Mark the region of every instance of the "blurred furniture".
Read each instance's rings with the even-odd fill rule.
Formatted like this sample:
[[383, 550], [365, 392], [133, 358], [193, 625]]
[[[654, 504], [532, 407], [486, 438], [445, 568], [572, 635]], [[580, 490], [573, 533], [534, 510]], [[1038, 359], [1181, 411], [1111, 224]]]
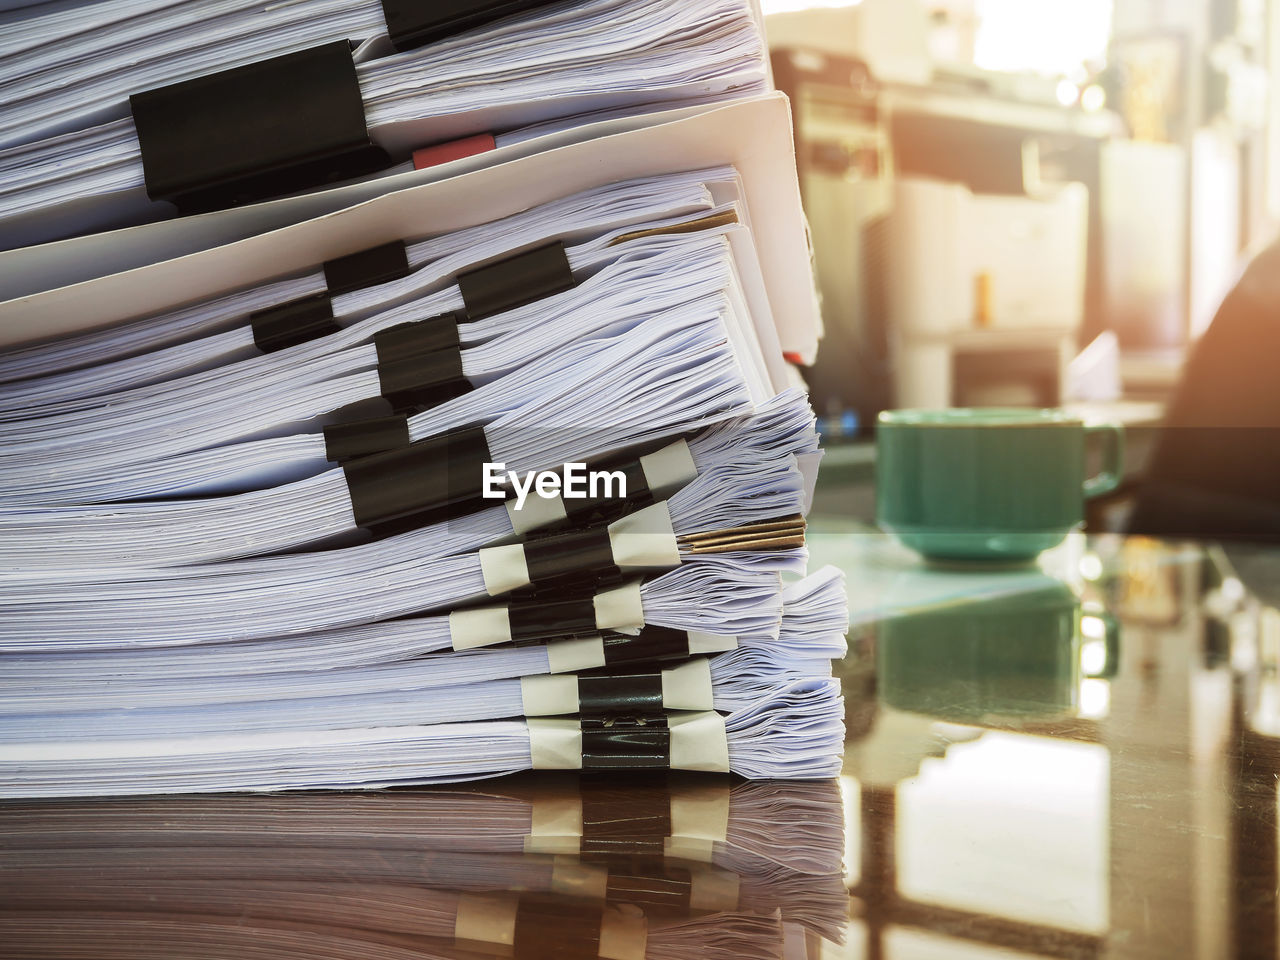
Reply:
[[[1187, 159], [1185, 150], [1174, 144], [1116, 140], [1100, 146], [1097, 157], [1101, 215], [1102, 305], [1107, 327], [1115, 331], [1123, 349], [1150, 358], [1153, 351], [1184, 347], [1186, 340]], [[1171, 357], [1166, 369], [1171, 377], [1181, 357]]]
[[984, 405], [1055, 406], [1060, 404], [1066, 366], [1076, 351], [1083, 310], [1088, 194], [1081, 184], [1063, 184], [1031, 196], [976, 194], [960, 183], [902, 177], [895, 182], [893, 211], [887, 222], [886, 313], [895, 383], [895, 405], [905, 407], [979, 406]]
[[776, 83], [792, 97], [802, 196], [814, 243], [815, 270], [821, 298], [825, 333], [817, 363], [805, 373], [814, 406], [820, 414], [838, 416], [846, 410], [856, 410], [865, 423], [889, 403], [885, 341], [877, 322], [870, 278], [878, 268], [876, 231], [892, 200], [892, 160], [887, 125], [880, 99], [880, 88], [864, 61], [810, 48], [775, 48], [772, 57]]

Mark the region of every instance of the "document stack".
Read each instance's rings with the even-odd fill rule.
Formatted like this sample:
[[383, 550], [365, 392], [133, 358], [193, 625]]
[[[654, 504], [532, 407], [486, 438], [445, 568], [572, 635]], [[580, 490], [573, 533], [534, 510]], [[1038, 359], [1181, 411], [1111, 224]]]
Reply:
[[501, 149], [509, 152], [556, 135], [574, 137], [590, 124], [762, 93], [769, 87], [764, 42], [751, 0], [452, 0], [300, 0], [266, 5], [258, 0], [184, 0], [159, 4], [134, 0], [95, 0], [70, 9], [50, 3], [0, 15], [0, 206], [0, 249], [101, 229], [225, 207], [349, 181], [394, 176]]
[[466, 958], [470, 957], [775, 960], [809, 957], [806, 941], [844, 942], [850, 902], [841, 871], [844, 836], [840, 791], [833, 782], [710, 782], [674, 776], [663, 779], [525, 778], [482, 789], [453, 787], [364, 795], [219, 798], [179, 797], [3, 805], [0, 888], [6, 907], [0, 926], [12, 955], [117, 957], [250, 956], [270, 960], [310, 957]]
[[[109, 0], [85, 7], [60, 2], [10, 10], [12, 56], [43, 62], [60, 43], [40, 48], [74, 9], [87, 18], [51, 73], [95, 77], [78, 99], [33, 87], [0, 110], [19, 162], [0, 161], [18, 183], [50, 140], [83, 146], [41, 194], [17, 187], [0, 211], [49, 210], [93, 198], [127, 168], [153, 186], [154, 156], [183, 161], [182, 213], [258, 200], [330, 166], [315, 157], [227, 172], [234, 142], [209, 146], [217, 171], [175, 140], [154, 154], [146, 130], [216, 130], [259, 60], [203, 80], [214, 47], [265, 28], [305, 57], [335, 30], [374, 132], [422, 113], [469, 118], [451, 137], [495, 116], [556, 124], [574, 110], [630, 110], [661, 98], [687, 101], [685, 112], [620, 126], [430, 179], [267, 230], [258, 204], [0, 255], [30, 289], [0, 304], [0, 795], [8, 798], [383, 787], [448, 783], [532, 770], [688, 770], [785, 779], [828, 779], [840, 772], [844, 710], [830, 661], [843, 655], [849, 615], [840, 571], [806, 569], [805, 520], [821, 455], [813, 416], [792, 364], [812, 359], [818, 334], [785, 100], [767, 91], [757, 16], [746, 0], [687, 5], [653, 0], [407, 4], [423, 22], [387, 38], [373, 16], [393, 3], [218, 4], [218, 17], [192, 18], [206, 3]], [[178, 85], [125, 108], [122, 89], [177, 77]], [[262, 83], [313, 77], [286, 53]], [[41, 139], [16, 140], [36, 113], [49, 121]], [[290, 138], [290, 118], [263, 139]]]

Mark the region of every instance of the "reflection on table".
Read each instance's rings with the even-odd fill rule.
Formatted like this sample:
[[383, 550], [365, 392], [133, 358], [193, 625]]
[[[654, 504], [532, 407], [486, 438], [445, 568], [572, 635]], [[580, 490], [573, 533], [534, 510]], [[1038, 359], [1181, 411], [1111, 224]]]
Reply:
[[962, 960], [991, 957], [1277, 957], [1277, 777], [1280, 773], [1280, 715], [1275, 687], [1280, 648], [1280, 618], [1240, 583], [1224, 550], [1139, 539], [1074, 537], [1030, 568], [972, 569], [929, 566], [879, 533], [848, 531], [810, 538], [815, 559], [839, 563], [850, 577], [854, 623], [850, 656], [843, 666], [850, 734], [843, 784], [849, 807], [850, 881], [855, 917], [848, 945], [823, 949], [822, 956]]
[[844, 843], [840, 795], [836, 783], [730, 783], [718, 778], [599, 780], [571, 777], [524, 777], [487, 787], [397, 791], [378, 794], [189, 797], [11, 804], [0, 806], [0, 955], [17, 957], [481, 958], [485, 957], [774, 959], [803, 955], [810, 937], [842, 943], [849, 905], [840, 869]]

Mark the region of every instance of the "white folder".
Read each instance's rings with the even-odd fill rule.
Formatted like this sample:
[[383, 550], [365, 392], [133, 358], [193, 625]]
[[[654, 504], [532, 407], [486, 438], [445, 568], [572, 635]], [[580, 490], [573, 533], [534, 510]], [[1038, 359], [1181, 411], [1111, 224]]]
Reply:
[[435, 168], [326, 192], [0, 253], [0, 347], [97, 328], [228, 290], [314, 269], [314, 265], [401, 238], [460, 229], [571, 193], [618, 180], [730, 164], [740, 172], [745, 210], [758, 253], [768, 302], [777, 325], [783, 351], [806, 363], [815, 357], [820, 328], [798, 186], [789, 105], [783, 94], [772, 94], [722, 106], [686, 109], [648, 118], [651, 125], [636, 127], [636, 120], [614, 120], [597, 125], [592, 139], [536, 150], [537, 140]]

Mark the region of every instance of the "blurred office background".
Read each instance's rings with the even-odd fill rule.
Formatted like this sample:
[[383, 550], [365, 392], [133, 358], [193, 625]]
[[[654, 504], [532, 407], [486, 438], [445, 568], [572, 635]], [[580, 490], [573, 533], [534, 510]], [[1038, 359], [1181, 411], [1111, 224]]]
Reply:
[[[869, 467], [866, 443], [879, 410], [894, 407], [1067, 405], [1132, 427], [1132, 475], [1140, 478], [1148, 452], [1142, 427], [1160, 424], [1189, 354], [1250, 259], [1280, 233], [1280, 99], [1270, 95], [1280, 59], [1280, 0], [763, 0], [777, 83], [793, 100], [802, 189], [812, 233], [827, 336], [818, 362], [806, 375], [828, 439], [834, 483], [843, 468]], [[844, 490], [840, 513], [849, 514], [849, 490]]]
[[1275, 236], [1280, 219], [1280, 103], [1268, 93], [1280, 57], [1280, 1], [1266, 0], [764, 0], [777, 83], [793, 97], [804, 199], [812, 227], [827, 333], [822, 360], [809, 374], [818, 412], [867, 425], [878, 411], [891, 406], [1054, 405], [1069, 401], [1162, 401], [1187, 355], [1252, 252]]

